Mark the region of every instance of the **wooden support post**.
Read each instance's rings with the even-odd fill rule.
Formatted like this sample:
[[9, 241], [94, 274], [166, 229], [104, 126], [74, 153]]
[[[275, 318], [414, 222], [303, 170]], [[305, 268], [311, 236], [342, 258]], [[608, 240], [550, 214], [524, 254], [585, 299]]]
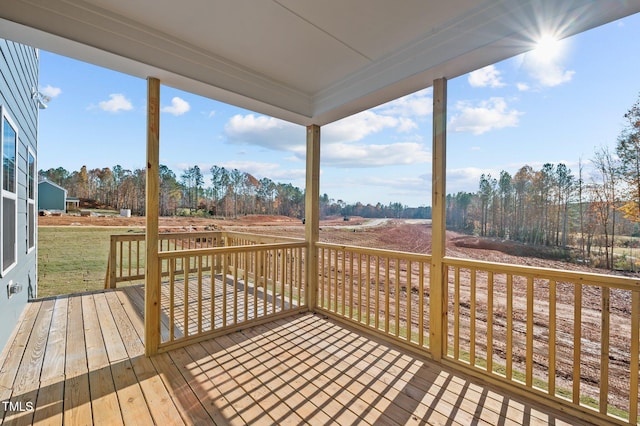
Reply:
[[159, 214], [159, 113], [160, 81], [156, 78], [149, 77], [148, 82], [147, 121], [147, 158], [146, 181], [146, 229], [145, 294], [145, 355], [150, 356], [157, 352], [160, 341], [160, 281], [158, 251], [159, 230], [158, 226]]
[[307, 303], [310, 310], [314, 311], [317, 306], [318, 272], [318, 250], [316, 244], [319, 239], [319, 186], [320, 164], [320, 126], [316, 125], [307, 126], [306, 173], [305, 202], [305, 238], [307, 245], [307, 255], [305, 263], [306, 273], [306, 291]]
[[440, 360], [445, 355], [447, 337], [444, 332], [446, 323], [447, 305], [445, 300], [447, 284], [444, 279], [444, 272], [443, 257], [445, 256], [446, 238], [445, 234], [446, 230], [445, 214], [446, 206], [446, 187], [445, 183], [446, 165], [446, 108], [447, 98], [446, 94], [447, 82], [445, 78], [441, 78], [434, 81], [433, 88], [433, 126], [432, 159], [432, 259], [430, 275], [430, 339], [429, 344], [434, 361]]

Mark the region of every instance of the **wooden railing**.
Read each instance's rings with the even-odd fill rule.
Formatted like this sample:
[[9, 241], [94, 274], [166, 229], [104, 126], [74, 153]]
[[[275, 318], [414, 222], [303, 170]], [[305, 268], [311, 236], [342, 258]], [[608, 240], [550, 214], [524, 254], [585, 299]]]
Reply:
[[[630, 278], [509, 265], [446, 257], [444, 261], [446, 309], [444, 331], [438, 335], [446, 352], [444, 362], [496, 383], [503, 383], [558, 409], [570, 408], [589, 419], [622, 424], [637, 424], [639, 395], [640, 282]], [[429, 355], [430, 256], [367, 248], [318, 243], [318, 310]]]
[[392, 339], [398, 343], [410, 345], [428, 351], [429, 273], [430, 256], [410, 253], [324, 243], [318, 243], [319, 254], [318, 301], [318, 309], [322, 310]]
[[606, 275], [518, 266], [449, 258], [444, 258], [448, 285], [447, 360], [523, 390], [528, 395], [539, 395], [558, 408], [573, 406], [595, 418], [626, 424], [636, 424], [638, 420], [639, 328], [640, 320], [640, 283], [633, 279]]
[[[431, 288], [431, 256], [418, 254], [317, 242], [318, 258], [317, 305], [316, 310], [430, 356], [430, 338], [437, 338], [444, 349], [443, 363], [462, 369], [496, 384], [504, 384], [521, 393], [561, 410], [568, 409], [592, 421], [637, 424], [639, 411], [640, 282], [636, 279], [598, 274], [519, 266], [445, 257], [443, 261], [445, 310], [443, 331], [430, 330], [429, 319]], [[161, 296], [161, 349], [167, 349], [216, 334], [308, 309], [305, 278], [306, 241], [226, 232], [161, 234], [160, 266], [162, 279]], [[144, 235], [117, 236], [110, 259], [117, 282], [141, 278], [144, 268], [139, 269]]]
[[[137, 283], [143, 283], [145, 276], [145, 235], [141, 233], [111, 235], [110, 249], [105, 280], [105, 288], [116, 288], [118, 283], [124, 282]], [[159, 235], [159, 251], [174, 251], [187, 249], [220, 247], [225, 244], [223, 233], [218, 231], [209, 231], [205, 232], [191, 232], [165, 233]], [[162, 275], [167, 276], [169, 270], [164, 270]]]
[[290, 315], [298, 311], [307, 310], [304, 273], [305, 242], [256, 243], [264, 239], [232, 235], [232, 239], [254, 244], [248, 245], [159, 252], [161, 271], [167, 271], [168, 279], [163, 281], [161, 288], [161, 341], [159, 350], [165, 350], [242, 327], [272, 320], [282, 315]]
[[[141, 233], [111, 235], [110, 249], [105, 280], [105, 288], [116, 288], [118, 284], [123, 282], [136, 283], [143, 283], [145, 276], [145, 235]], [[295, 239], [274, 237], [223, 231], [204, 231], [198, 232], [159, 233], [159, 252], [206, 248], [225, 247], [292, 241], [300, 241]], [[161, 272], [163, 277], [168, 276], [169, 272], [165, 265]], [[178, 273], [182, 270], [181, 259], [176, 264]], [[203, 268], [209, 268], [211, 265], [204, 264]]]

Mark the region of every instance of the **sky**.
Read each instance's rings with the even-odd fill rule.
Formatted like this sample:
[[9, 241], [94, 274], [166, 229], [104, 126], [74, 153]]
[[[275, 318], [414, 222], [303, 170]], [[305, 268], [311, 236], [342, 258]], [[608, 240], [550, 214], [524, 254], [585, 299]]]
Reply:
[[[625, 126], [624, 115], [640, 97], [640, 15], [634, 15], [561, 41], [542, 40], [538, 49], [448, 81], [447, 138], [447, 193], [477, 192], [481, 173], [497, 178], [502, 170], [513, 174], [525, 164], [539, 170], [544, 163], [565, 163], [577, 177], [579, 164], [584, 164], [585, 175], [595, 152], [605, 146], [615, 151], [616, 140]], [[88, 169], [118, 166], [131, 170], [144, 167], [146, 147], [146, 81], [41, 50], [39, 90], [51, 98], [47, 109], [40, 112], [39, 125], [38, 169], [63, 167], [72, 173], [85, 165]], [[322, 127], [321, 132], [321, 164], [320, 193], [336, 201], [389, 204], [396, 201], [411, 207], [431, 205], [432, 88], [426, 89]], [[303, 127], [162, 85], [161, 90], [160, 160], [180, 177], [184, 170], [197, 164], [205, 174], [205, 184], [211, 183], [208, 171], [213, 165], [247, 172], [259, 179], [266, 177], [277, 183], [290, 183], [304, 190], [306, 133]]]

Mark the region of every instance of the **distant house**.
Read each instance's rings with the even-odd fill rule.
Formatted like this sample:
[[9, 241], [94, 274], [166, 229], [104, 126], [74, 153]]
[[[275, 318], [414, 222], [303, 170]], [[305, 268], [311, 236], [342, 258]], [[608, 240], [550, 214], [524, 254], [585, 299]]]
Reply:
[[0, 39], [0, 154], [2, 158], [0, 178], [1, 183], [0, 224], [0, 233], [2, 237], [0, 248], [0, 321], [4, 326], [0, 328], [0, 347], [4, 346], [12, 330], [13, 326], [18, 320], [29, 298], [37, 296], [37, 275], [36, 250], [37, 234], [36, 221], [37, 217], [36, 202], [37, 187], [36, 166], [38, 109], [44, 105], [37, 90], [38, 84], [39, 56], [38, 49], [6, 40]]
[[38, 184], [38, 210], [58, 211], [65, 212], [69, 210], [77, 210], [79, 206], [79, 199], [75, 197], [69, 197], [66, 189], [46, 179], [40, 181]]

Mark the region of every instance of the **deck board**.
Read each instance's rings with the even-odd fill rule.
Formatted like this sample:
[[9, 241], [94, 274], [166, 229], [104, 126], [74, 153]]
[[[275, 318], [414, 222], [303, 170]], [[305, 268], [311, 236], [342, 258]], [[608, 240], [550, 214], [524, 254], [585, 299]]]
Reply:
[[525, 423], [545, 425], [583, 424], [577, 420], [516, 397], [376, 339], [359, 333], [329, 319], [310, 314], [299, 314], [191, 345], [149, 358], [144, 357], [143, 331], [143, 287], [135, 286], [29, 302], [10, 344], [0, 359], [0, 396], [11, 403], [33, 401], [35, 410], [0, 412], [5, 424], [150, 424], [196, 424], [233, 425], [256, 424], [445, 424], [449, 425], [488, 424], [512, 425]]

